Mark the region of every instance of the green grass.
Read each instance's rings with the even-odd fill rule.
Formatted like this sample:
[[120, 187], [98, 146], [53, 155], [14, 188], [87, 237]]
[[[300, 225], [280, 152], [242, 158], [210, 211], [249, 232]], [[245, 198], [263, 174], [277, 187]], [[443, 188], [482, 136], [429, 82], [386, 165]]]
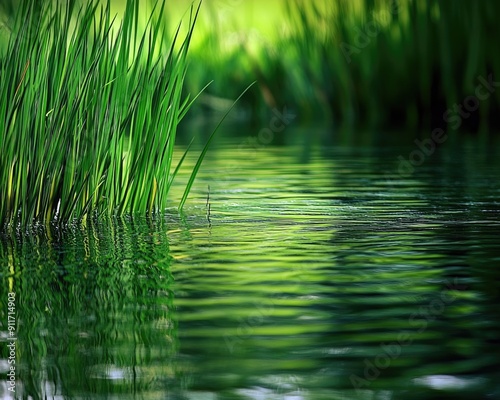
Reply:
[[[109, 2], [100, 4], [92, 0], [79, 7], [76, 2], [21, 2], [15, 18], [11, 22], [9, 39], [0, 58], [0, 179], [2, 190], [0, 206], [0, 226], [28, 226], [33, 223], [65, 223], [94, 216], [109, 216], [130, 213], [151, 213], [166, 208], [168, 192], [179, 167], [171, 165], [177, 127], [194, 101], [182, 95], [187, 71], [187, 54], [199, 10], [192, 6], [187, 16], [187, 28], [184, 35], [178, 28], [173, 38], [168, 33], [163, 19], [164, 3], [156, 4], [145, 28], [139, 22], [139, 0], [128, 0], [122, 20], [118, 21], [112, 15]], [[197, 165], [182, 201], [181, 209], [199, 167]]]
[[[230, 98], [243, 90], [247, 81], [256, 80], [261, 95], [245, 98], [246, 103], [264, 123], [268, 121], [271, 108], [286, 106], [295, 110], [301, 121], [333, 121], [335, 125], [397, 127], [425, 129], [446, 125], [442, 114], [474, 93], [479, 77], [491, 75], [500, 82], [500, 54], [495, 48], [495, 38], [500, 37], [500, 26], [494, 18], [500, 13], [500, 2], [493, 0], [476, 2], [468, 0], [355, 0], [349, 1], [303, 0], [277, 1], [271, 9], [263, 5], [253, 8], [252, 18], [258, 20], [258, 12], [268, 21], [275, 8], [274, 19], [264, 27], [241, 24], [242, 2], [220, 3], [219, 13], [233, 19], [233, 23], [225, 21], [226, 31], [215, 28], [199, 39], [203, 45], [196, 46], [190, 54], [194, 64], [186, 83], [190, 90], [198, 90], [208, 78], [215, 81], [207, 91], [215, 97]], [[482, 101], [478, 112], [463, 121], [462, 128], [473, 130], [500, 128], [500, 121], [495, 111], [500, 105], [500, 91], [496, 90], [486, 101]], [[275, 35], [269, 35], [269, 27], [274, 27]]]

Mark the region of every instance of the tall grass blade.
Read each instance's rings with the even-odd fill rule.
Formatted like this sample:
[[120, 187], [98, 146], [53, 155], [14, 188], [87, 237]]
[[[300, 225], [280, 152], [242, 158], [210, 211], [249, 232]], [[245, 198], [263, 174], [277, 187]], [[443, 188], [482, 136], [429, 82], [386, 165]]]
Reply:
[[181, 213], [183, 208], [186, 201], [192, 186], [199, 170], [206, 154], [211, 143], [217, 131], [231, 111], [237, 103], [244, 95], [256, 82], [253, 82], [245, 89], [233, 103], [223, 116], [215, 128], [210, 135], [198, 158], [196, 163], [192, 171], [180, 202], [178, 208]]
[[0, 227], [27, 227], [36, 222], [64, 224], [89, 217], [118, 215], [126, 213], [151, 213], [166, 207], [171, 178], [179, 169], [171, 170], [177, 126], [194, 102], [182, 95], [187, 68], [187, 55], [201, 3], [192, 6], [186, 33], [181, 35], [179, 29], [170, 41], [162, 18], [165, 4], [162, 0], [156, 2], [145, 26], [141, 27], [139, 19], [140, 0], [127, 0], [124, 16], [118, 26], [116, 16], [112, 16], [110, 1], [89, 0], [82, 3], [72, 0], [68, 2], [20, 2], [10, 34], [0, 53], [0, 183], [4, 188], [0, 196]]

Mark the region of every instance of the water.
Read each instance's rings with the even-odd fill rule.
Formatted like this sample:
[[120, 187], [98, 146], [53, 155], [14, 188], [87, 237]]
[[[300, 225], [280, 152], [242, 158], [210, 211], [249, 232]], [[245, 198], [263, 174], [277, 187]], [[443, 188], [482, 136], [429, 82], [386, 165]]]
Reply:
[[[213, 149], [204, 166], [182, 218], [173, 209], [158, 218], [125, 218], [27, 237], [3, 238], [1, 248], [1, 394], [8, 399], [9, 333], [7, 326], [8, 292], [15, 292], [16, 342], [15, 360], [16, 396], [37, 398], [148, 399], [461, 399], [500, 398], [499, 286], [500, 170], [499, 145], [473, 139], [447, 143], [410, 173], [398, 174], [398, 156], [408, 158], [416, 145], [397, 147], [387, 145], [318, 147], [301, 145], [249, 147], [237, 139]], [[173, 193], [173, 198], [180, 198], [183, 175]]]

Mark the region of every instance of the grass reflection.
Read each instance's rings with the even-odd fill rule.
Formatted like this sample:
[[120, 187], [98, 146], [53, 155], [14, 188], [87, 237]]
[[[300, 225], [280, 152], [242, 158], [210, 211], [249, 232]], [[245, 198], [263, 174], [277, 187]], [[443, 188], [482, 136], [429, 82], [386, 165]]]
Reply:
[[92, 225], [80, 229], [72, 228], [64, 232], [55, 230], [49, 235], [2, 242], [1, 258], [10, 260], [10, 273], [3, 276], [2, 302], [6, 286], [10, 284], [9, 290], [18, 294], [18, 386], [23, 396], [41, 397], [58, 395], [77, 396], [81, 394], [116, 393], [130, 394], [157, 390], [178, 378], [178, 367], [174, 360], [178, 350], [177, 327], [172, 317], [174, 295], [170, 287], [173, 279], [170, 270], [171, 261], [168, 240], [158, 227], [153, 231], [146, 225], [137, 230], [132, 224], [116, 220], [114, 224]]

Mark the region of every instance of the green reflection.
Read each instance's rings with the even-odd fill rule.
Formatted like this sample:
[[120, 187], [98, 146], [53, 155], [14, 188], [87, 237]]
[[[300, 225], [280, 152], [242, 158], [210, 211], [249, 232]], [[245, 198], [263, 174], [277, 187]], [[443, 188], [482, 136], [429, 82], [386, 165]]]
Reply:
[[[265, 399], [298, 398], [308, 400], [340, 398], [379, 399], [475, 398], [497, 393], [498, 348], [498, 274], [494, 267], [499, 258], [498, 241], [499, 190], [494, 178], [500, 158], [478, 141], [463, 147], [448, 146], [410, 175], [398, 177], [397, 184], [388, 183], [385, 174], [397, 165], [398, 156], [410, 150], [402, 147], [361, 148], [348, 146], [329, 149], [312, 147], [306, 158], [302, 147], [286, 146], [236, 150], [232, 143], [214, 148], [195, 186], [184, 217], [167, 212], [148, 220], [139, 216], [27, 237], [4, 238], [0, 247], [2, 323], [5, 319], [6, 291], [17, 292], [19, 381], [24, 394], [39, 397], [56, 393], [68, 397], [100, 398]], [[172, 204], [182, 195], [184, 174], [172, 191]], [[210, 185], [211, 226], [206, 219], [207, 185]], [[8, 351], [2, 346], [2, 362]], [[2, 324], [2, 341], [6, 331]]]
[[[160, 225], [152, 226], [145, 224], [138, 227], [132, 222], [120, 220], [113, 223], [68, 229], [64, 232], [56, 230], [44, 236], [2, 242], [2, 259], [9, 259], [9, 274], [3, 274], [3, 287], [17, 294], [18, 344], [17, 350], [18, 392], [38, 398], [55, 395], [74, 396], [109, 393], [131, 394], [157, 390], [178, 379], [179, 368], [174, 358], [178, 351], [177, 327], [172, 317], [173, 301], [171, 263], [168, 240]], [[2, 304], [7, 292], [2, 289]]]

